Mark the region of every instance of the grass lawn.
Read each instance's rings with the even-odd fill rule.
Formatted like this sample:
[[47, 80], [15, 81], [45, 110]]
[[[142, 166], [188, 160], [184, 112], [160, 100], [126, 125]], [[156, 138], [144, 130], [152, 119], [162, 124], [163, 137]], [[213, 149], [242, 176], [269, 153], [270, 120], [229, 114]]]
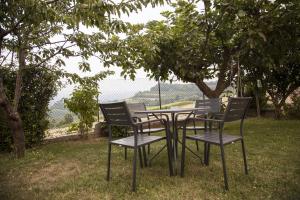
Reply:
[[[168, 176], [166, 153], [164, 152], [153, 162], [151, 167], [138, 170], [138, 193], [130, 193], [132, 169], [131, 154], [128, 160], [124, 161], [122, 148], [114, 146], [112, 156], [112, 179], [109, 183], [105, 180], [107, 157], [107, 146], [106, 139], [98, 139], [55, 143], [45, 145], [28, 150], [25, 159], [15, 160], [8, 154], [0, 154], [0, 199], [84, 199], [221, 199], [300, 199], [300, 121], [276, 121], [269, 119], [248, 119], [245, 123], [245, 138], [249, 167], [249, 175], [245, 175], [243, 169], [243, 163], [240, 143], [233, 144], [225, 147], [225, 153], [227, 164], [230, 191], [224, 192], [222, 169], [218, 146], [212, 146], [210, 166], [206, 167], [201, 165], [199, 161], [187, 150], [186, 169], [185, 178]], [[227, 131], [237, 132], [237, 123], [232, 123], [226, 127]], [[195, 149], [194, 141], [188, 145]], [[151, 149], [156, 151], [160, 143]], [[203, 149], [201, 144], [200, 154]]]

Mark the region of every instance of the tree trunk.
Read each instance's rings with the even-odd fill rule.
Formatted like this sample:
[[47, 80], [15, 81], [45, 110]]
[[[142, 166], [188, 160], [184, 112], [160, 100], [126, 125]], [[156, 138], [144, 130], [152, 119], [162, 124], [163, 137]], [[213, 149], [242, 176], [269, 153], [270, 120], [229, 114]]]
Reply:
[[229, 81], [225, 81], [225, 78], [224, 80], [219, 78], [215, 90], [213, 90], [210, 88], [208, 86], [203, 80], [199, 81], [196, 81], [195, 83], [199, 89], [203, 92], [203, 94], [209, 98], [219, 98], [219, 96], [223, 93], [226, 88], [230, 86], [230, 82]]
[[256, 103], [257, 117], [261, 117], [261, 112], [259, 98], [259, 94], [258, 90], [256, 91], [255, 92], [255, 97]]
[[25, 156], [25, 140], [24, 133], [22, 125], [22, 121], [18, 112], [14, 112], [13, 106], [10, 103], [5, 93], [3, 83], [1, 77], [0, 80], [0, 105], [4, 110], [7, 116], [9, 126], [12, 132], [12, 134], [14, 142], [14, 151], [17, 158], [20, 158]]
[[206, 83], [203, 82], [205, 81], [197, 81], [196, 84], [199, 89], [203, 92], [203, 94], [209, 98], [217, 98], [219, 97], [221, 93], [220, 94], [214, 90], [211, 89], [211, 87], [210, 89]]
[[275, 119], [277, 119], [277, 120], [282, 118], [283, 114], [282, 113], [282, 108], [281, 110], [282, 106], [278, 104], [274, 104], [273, 102], [275, 109]]

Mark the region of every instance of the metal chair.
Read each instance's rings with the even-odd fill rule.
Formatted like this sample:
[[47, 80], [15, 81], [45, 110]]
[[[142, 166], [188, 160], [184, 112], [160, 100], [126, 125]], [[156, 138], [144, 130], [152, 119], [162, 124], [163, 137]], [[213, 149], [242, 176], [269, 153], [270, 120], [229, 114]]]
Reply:
[[[219, 119], [195, 118], [191, 118], [186, 119], [183, 130], [182, 145], [181, 173], [181, 177], [184, 177], [185, 158], [186, 140], [188, 139], [197, 141], [201, 141], [205, 143], [216, 145], [220, 146], [222, 163], [223, 169], [225, 189], [228, 190], [228, 184], [226, 167], [225, 162], [224, 146], [232, 143], [236, 141], [241, 141], [244, 163], [245, 174], [248, 174], [248, 170], [247, 165], [245, 149], [243, 133], [243, 124], [245, 117], [247, 109], [252, 98], [250, 97], [243, 97], [239, 98], [230, 98], [226, 109], [224, 115]], [[204, 134], [200, 135], [187, 135], [186, 132], [187, 123], [191, 120], [209, 122], [216, 122], [219, 126], [219, 130], [216, 131], [211, 129], [211, 125], [209, 130], [205, 130]], [[235, 135], [223, 134], [223, 127], [226, 122], [237, 121], [235, 120], [240, 120], [240, 135]]]
[[[137, 111], [146, 111], [146, 107], [144, 103], [127, 103], [127, 105], [132, 117], [133, 117], [134, 121], [138, 122], [142, 122], [143, 119], [150, 120], [151, 115], [147, 114], [140, 113], [138, 114], [134, 112]], [[163, 127], [155, 127], [157, 128], [151, 127], [151, 122], [147, 122], [149, 123], [146, 123], [147, 127], [142, 126], [141, 129], [142, 127], [141, 131], [139, 128], [139, 130], [142, 134], [146, 134], [150, 135], [152, 133], [160, 132], [165, 130], [165, 128]], [[127, 147], [125, 147], [125, 161], [127, 158]], [[148, 154], [150, 154], [150, 143], [148, 146], [147, 152], [148, 150]], [[129, 131], [128, 130], [128, 134], [133, 134], [133, 130]], [[146, 163], [145, 164], [146, 166]]]
[[[218, 116], [222, 115], [220, 113], [221, 103], [221, 99], [217, 98], [213, 98], [209, 99], [197, 100], [195, 102], [195, 108], [201, 108], [201, 110], [197, 111], [194, 112], [193, 117], [195, 118], [197, 116], [207, 117], [214, 118], [218, 115]], [[197, 134], [197, 131], [201, 130], [205, 130], [207, 126], [207, 123], [204, 123], [204, 126], [196, 126], [196, 121], [194, 120], [192, 120], [192, 126], [188, 126], [187, 125], [186, 130], [193, 130], [195, 135]], [[184, 120], [179, 121], [179, 116], [183, 114], [188, 115], [186, 114], [191, 114], [189, 113], [180, 113], [176, 115], [176, 122], [178, 125], [181, 121], [181, 126], [178, 126], [178, 129], [183, 129], [183, 124]], [[206, 154], [206, 149], [209, 149], [209, 144], [204, 143], [205, 152]], [[199, 151], [199, 148], [198, 141], [194, 141], [196, 142], [197, 151]], [[217, 129], [217, 127], [213, 128], [216, 129]]]
[[[142, 119], [145, 119], [150, 120], [151, 115], [147, 114], [143, 114], [141, 113], [137, 114], [133, 111], [145, 111], [147, 110], [145, 104], [143, 103], [128, 103], [127, 105], [132, 117], [138, 121], [138, 122], [142, 122]], [[143, 133], [147, 133], [149, 135], [151, 133], [159, 132], [164, 130], [166, 128], [160, 127], [155, 127], [157, 128], [152, 127], [150, 122], [147, 123], [147, 128], [143, 127]]]
[[[134, 122], [132, 117], [127, 106], [126, 102], [117, 102], [119, 103], [100, 104], [101, 110], [108, 125], [109, 130], [108, 149], [108, 159], [107, 176], [106, 178], [108, 182], [110, 178], [111, 152], [112, 145], [121, 146], [134, 149], [133, 160], [133, 168], [132, 187], [132, 191], [136, 191], [136, 180], [137, 158], [137, 153], [140, 148], [152, 143], [157, 142], [162, 140], [166, 140], [166, 143], [168, 155], [169, 171], [171, 176], [173, 175], [173, 171], [171, 157], [171, 147], [169, 129], [168, 124], [166, 120], [160, 119], [151, 120], [143, 122]], [[166, 136], [151, 136], [144, 134], [139, 134], [139, 130], [143, 124], [147, 123], [149, 122], [161, 122], [165, 127]], [[131, 127], [133, 131], [133, 136], [113, 140], [112, 135], [112, 129], [111, 131], [112, 126], [120, 126]]]

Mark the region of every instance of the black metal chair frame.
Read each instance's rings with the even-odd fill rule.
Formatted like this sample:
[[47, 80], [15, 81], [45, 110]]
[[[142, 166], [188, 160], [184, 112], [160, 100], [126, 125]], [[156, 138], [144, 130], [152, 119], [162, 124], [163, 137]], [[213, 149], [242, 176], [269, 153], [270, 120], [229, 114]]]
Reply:
[[[197, 100], [195, 102], [195, 108], [204, 108], [200, 111], [197, 111], [191, 114], [192, 113], [178, 113], [176, 116], [176, 124], [177, 129], [183, 129], [183, 125], [179, 127], [179, 116], [184, 115], [187, 117], [182, 121], [184, 122], [186, 118], [188, 118], [193, 115], [193, 119], [197, 117], [212, 118], [217, 118], [215, 117], [220, 116], [224, 115], [220, 113], [221, 103], [221, 99], [217, 98], [211, 98], [213, 99], [209, 99]], [[191, 120], [192, 124], [192, 126], [187, 126], [186, 129], [189, 130], [193, 130], [195, 135], [197, 135], [197, 131], [202, 130], [206, 130], [208, 125], [205, 121], [203, 126], [196, 126], [196, 120]], [[206, 153], [206, 149], [209, 148], [209, 144], [204, 143], [204, 148]], [[197, 151], [199, 151], [199, 146], [198, 141], [195, 141]], [[190, 149], [188, 147], [188, 150], [192, 152], [195, 155], [200, 158], [197, 154]], [[212, 129], [216, 129], [219, 127], [215, 127]]]
[[[111, 151], [112, 145], [121, 146], [134, 149], [133, 160], [133, 168], [132, 187], [132, 191], [136, 191], [136, 180], [137, 162], [137, 158], [138, 150], [142, 147], [144, 147], [149, 144], [160, 141], [165, 139], [166, 141], [168, 158], [169, 170], [170, 176], [173, 176], [172, 158], [171, 141], [169, 130], [169, 126], [166, 120], [162, 119], [157, 119], [141, 122], [134, 122], [134, 121], [128, 109], [126, 102], [116, 102], [118, 103], [100, 104], [101, 110], [108, 125], [109, 132], [108, 145], [108, 154], [107, 175], [106, 180], [109, 181], [111, 172]], [[140, 134], [139, 130], [143, 124], [147, 123], [149, 122], [161, 122], [165, 127], [166, 136], [149, 136], [144, 134]], [[133, 131], [133, 136], [126, 137], [121, 139], [117, 139], [113, 140], [112, 135], [112, 126], [116, 126], [131, 127]]]
[[[131, 114], [131, 115], [135, 122], [142, 122], [143, 117], [144, 118], [147, 119], [148, 123], [145, 124], [147, 124], [147, 128], [146, 128], [143, 126], [140, 127], [143, 128], [141, 132], [140, 128], [139, 130], [141, 133], [150, 135], [151, 133], [155, 133], [160, 132], [165, 130], [166, 129], [162, 127], [160, 128], [151, 128], [151, 122], [148, 121], [152, 119], [149, 117], [155, 117], [157, 116], [146, 114], [137, 114], [133, 112], [136, 111], [143, 111], [147, 110], [145, 104], [143, 103], [127, 103], [128, 108]], [[125, 161], [127, 158], [127, 147], [125, 147], [124, 149], [124, 153]], [[150, 154], [150, 144], [149, 144], [147, 149], [147, 153]], [[131, 131], [127, 131], [127, 134], [133, 134], [133, 133], [132, 129]], [[143, 167], [143, 163], [142, 164], [141, 162], [141, 167]], [[147, 166], [147, 163], [145, 163], [144, 162], [145, 166]], [[143, 151], [145, 151], [144, 148]], [[150, 159], [149, 162], [151, 161]], [[145, 156], [145, 153], [144, 154]]]
[[[246, 113], [250, 102], [252, 98], [250, 97], [241, 97], [237, 98], [230, 98], [224, 114], [221, 119], [216, 119], [198, 118], [190, 117], [185, 120], [183, 131], [182, 142], [182, 147], [181, 170], [181, 177], [184, 177], [185, 159], [186, 139], [194, 140], [203, 142], [206, 144], [210, 145], [211, 144], [220, 146], [222, 163], [225, 189], [227, 190], [229, 189], [228, 184], [227, 172], [226, 168], [224, 148], [225, 145], [230, 144], [236, 141], [241, 141], [243, 157], [244, 161], [244, 166], [245, 174], [248, 174], [248, 168], [247, 164], [245, 148], [243, 130], [243, 125]], [[187, 135], [186, 133], [187, 129], [186, 128], [189, 121], [191, 120], [207, 122], [209, 123], [209, 130], [205, 130], [204, 135]], [[223, 134], [223, 129], [226, 122], [236, 121], [240, 119], [240, 136], [234, 135]], [[208, 165], [209, 155], [209, 146], [208, 146], [204, 153], [204, 162]], [[214, 131], [210, 128], [212, 123], [218, 123], [219, 131]]]

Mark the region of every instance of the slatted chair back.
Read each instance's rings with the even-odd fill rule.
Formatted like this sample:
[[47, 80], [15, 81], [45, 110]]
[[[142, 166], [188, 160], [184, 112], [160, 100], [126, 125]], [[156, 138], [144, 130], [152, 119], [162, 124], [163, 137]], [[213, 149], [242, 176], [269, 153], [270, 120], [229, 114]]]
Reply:
[[99, 104], [102, 112], [107, 123], [111, 125], [122, 126], [132, 126], [133, 124], [132, 116], [131, 115], [127, 106], [126, 102], [116, 102], [118, 103], [113, 103]]
[[246, 112], [249, 106], [249, 104], [252, 98], [250, 97], [238, 97], [236, 98], [229, 98], [229, 101], [224, 114], [224, 122], [227, 122], [239, 120], [244, 120]]
[[216, 113], [220, 112], [220, 106], [221, 108], [220, 103], [221, 105], [220, 100], [219, 98], [210, 98], [212, 99], [196, 100], [195, 104], [195, 108], [202, 108], [203, 110], [202, 112], [202, 110], [195, 113], [197, 114], [208, 113], [206, 112]]
[[146, 107], [144, 103], [128, 103], [127, 105], [132, 117], [143, 118], [148, 118], [148, 115], [146, 114], [140, 113], [142, 114], [136, 114], [135, 111], [146, 111]]

